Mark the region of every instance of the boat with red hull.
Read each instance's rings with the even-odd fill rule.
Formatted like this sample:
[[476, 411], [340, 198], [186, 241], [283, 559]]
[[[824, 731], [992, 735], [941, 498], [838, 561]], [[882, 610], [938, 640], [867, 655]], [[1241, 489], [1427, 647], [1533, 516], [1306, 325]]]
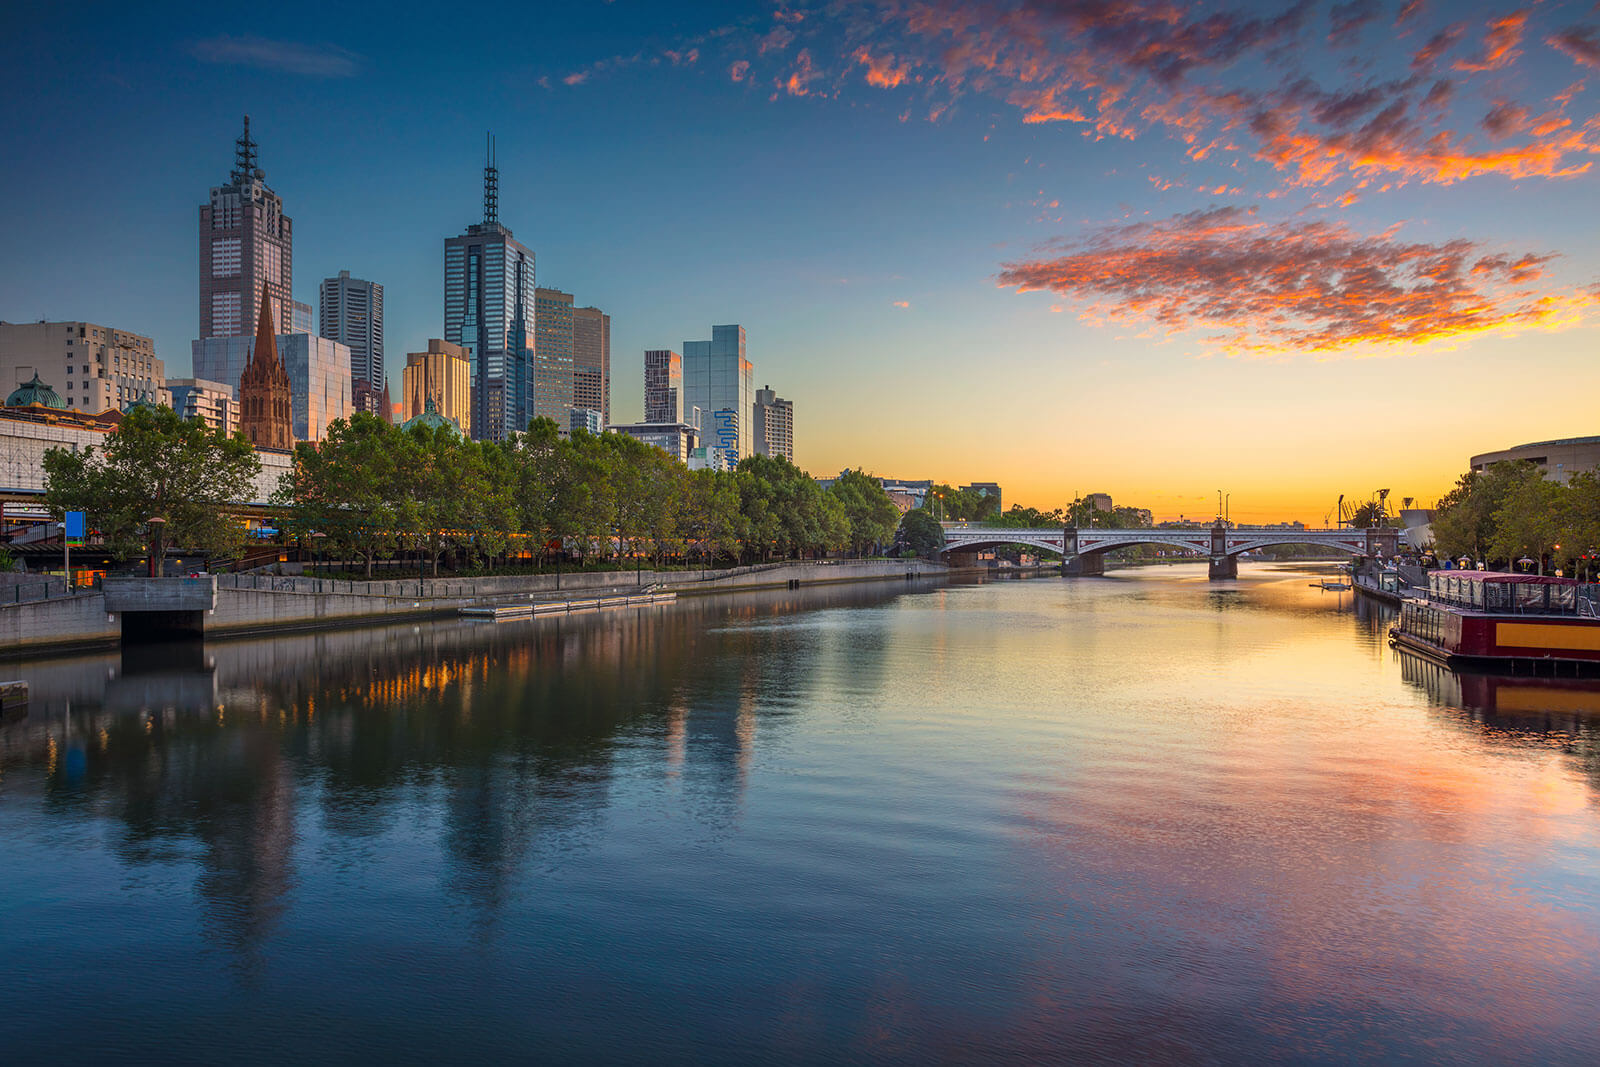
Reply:
[[1430, 573], [1427, 594], [1407, 596], [1389, 636], [1391, 643], [1448, 665], [1485, 664], [1600, 672], [1600, 586], [1564, 578], [1483, 571], [1437, 571]]

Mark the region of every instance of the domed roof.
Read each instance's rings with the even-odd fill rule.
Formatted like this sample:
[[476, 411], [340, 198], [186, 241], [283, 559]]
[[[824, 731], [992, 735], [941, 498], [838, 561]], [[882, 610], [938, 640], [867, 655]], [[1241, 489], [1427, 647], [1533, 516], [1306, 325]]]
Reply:
[[63, 398], [48, 385], [44, 383], [36, 372], [32, 379], [12, 392], [7, 398], [5, 403], [7, 407], [40, 406], [65, 410], [67, 406]]
[[454, 421], [439, 414], [432, 396], [428, 396], [425, 402], [425, 408], [422, 413], [406, 421], [401, 427], [402, 431], [408, 431], [417, 426], [425, 427], [431, 430], [436, 430], [442, 427], [447, 428], [459, 436], [460, 432], [459, 426]]

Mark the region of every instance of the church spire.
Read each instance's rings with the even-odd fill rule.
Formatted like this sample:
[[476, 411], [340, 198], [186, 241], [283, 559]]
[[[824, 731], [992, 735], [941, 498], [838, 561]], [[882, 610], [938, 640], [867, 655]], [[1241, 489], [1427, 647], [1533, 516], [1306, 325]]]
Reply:
[[274, 364], [279, 362], [275, 338], [275, 326], [272, 315], [271, 307], [265, 285], [263, 286], [261, 296], [255, 347], [252, 359], [267, 359]]

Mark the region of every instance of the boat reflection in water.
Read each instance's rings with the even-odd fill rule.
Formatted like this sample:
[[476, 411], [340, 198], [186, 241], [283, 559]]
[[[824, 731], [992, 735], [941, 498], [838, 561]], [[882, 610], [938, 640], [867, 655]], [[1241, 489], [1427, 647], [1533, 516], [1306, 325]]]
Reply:
[[1453, 710], [1476, 726], [1502, 735], [1559, 743], [1579, 758], [1588, 770], [1600, 778], [1600, 678], [1555, 677], [1446, 667], [1428, 658], [1396, 648], [1403, 680], [1426, 693], [1434, 704]]

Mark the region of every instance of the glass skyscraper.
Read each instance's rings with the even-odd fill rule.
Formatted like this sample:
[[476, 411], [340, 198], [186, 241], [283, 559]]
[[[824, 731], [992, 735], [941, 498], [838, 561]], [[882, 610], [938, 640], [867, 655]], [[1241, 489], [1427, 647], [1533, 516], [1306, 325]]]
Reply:
[[533, 417], [550, 418], [563, 428], [568, 425], [569, 413], [574, 405], [574, 332], [573, 295], [555, 289], [537, 288], [535, 292], [536, 304], [536, 324], [533, 363]]
[[466, 233], [445, 240], [445, 341], [470, 349], [473, 372], [472, 434], [477, 439], [499, 441], [526, 430], [535, 410], [531, 363], [535, 342], [535, 253], [514, 239], [511, 231], [497, 221], [497, 170], [491, 161], [485, 168], [484, 222], [467, 226]]
[[733, 452], [735, 462], [753, 454], [753, 365], [746, 357], [746, 335], [742, 325], [714, 325], [710, 341], [684, 341], [682, 361], [684, 409], [700, 408], [704, 418], [713, 419], [727, 439], [712, 442]]

